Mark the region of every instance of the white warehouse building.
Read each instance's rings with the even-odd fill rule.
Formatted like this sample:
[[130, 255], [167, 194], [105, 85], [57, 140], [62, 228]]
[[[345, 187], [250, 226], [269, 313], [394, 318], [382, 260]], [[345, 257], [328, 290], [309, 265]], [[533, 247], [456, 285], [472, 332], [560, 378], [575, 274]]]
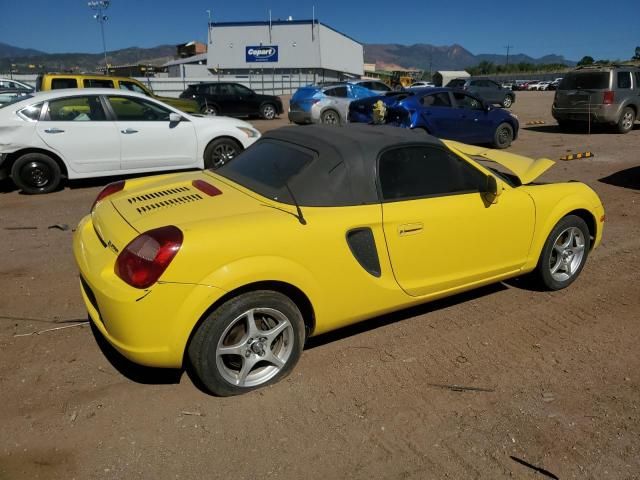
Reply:
[[364, 74], [363, 45], [344, 34], [316, 20], [279, 20], [273, 21], [239, 22], [223, 22], [211, 23], [209, 27], [209, 42], [207, 56], [207, 67], [213, 75], [234, 76], [240, 80], [245, 77], [255, 82], [266, 81], [274, 85], [302, 84], [358, 78]]

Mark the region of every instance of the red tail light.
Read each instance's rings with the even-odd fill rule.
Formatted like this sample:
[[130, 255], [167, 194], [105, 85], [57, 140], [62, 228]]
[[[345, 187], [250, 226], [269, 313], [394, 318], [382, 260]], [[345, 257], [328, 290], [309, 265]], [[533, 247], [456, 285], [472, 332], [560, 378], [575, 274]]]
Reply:
[[119, 255], [116, 261], [115, 272], [126, 283], [136, 288], [144, 289], [154, 284], [164, 272], [180, 249], [183, 241], [183, 233], [176, 226], [166, 226], [145, 232], [131, 241]]
[[605, 91], [603, 95], [603, 102], [605, 105], [609, 105], [614, 103], [615, 92], [613, 91]]
[[193, 186], [204, 193], [210, 196], [217, 196], [223, 193], [217, 188], [209, 183], [202, 180], [194, 180], [192, 183]]
[[103, 189], [98, 195], [93, 204], [90, 210], [93, 210], [98, 203], [108, 196], [123, 190], [126, 181], [123, 180], [115, 182], [109, 184], [105, 187]]

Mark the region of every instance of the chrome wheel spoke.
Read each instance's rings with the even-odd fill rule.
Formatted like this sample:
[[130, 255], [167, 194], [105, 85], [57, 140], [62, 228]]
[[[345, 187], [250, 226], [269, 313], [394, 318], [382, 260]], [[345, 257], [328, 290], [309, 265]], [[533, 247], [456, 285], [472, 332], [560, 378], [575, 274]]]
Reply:
[[558, 257], [555, 263], [551, 268], [550, 270], [551, 274], [555, 274], [558, 270], [562, 264], [562, 261], [560, 257]]
[[237, 379], [237, 385], [242, 386], [244, 385], [246, 381], [249, 374], [257, 362], [260, 358], [256, 355], [252, 355], [248, 357], [243, 357], [242, 366], [238, 374]]
[[249, 338], [254, 338], [258, 336], [262, 333], [258, 327], [256, 323], [255, 310], [251, 310], [246, 314], [247, 322], [247, 334]]
[[217, 349], [217, 356], [226, 355], [237, 355], [242, 356], [246, 347], [246, 341], [242, 341], [242, 342], [235, 345], [229, 346], [222, 346]]
[[269, 340], [269, 343], [273, 342], [279, 335], [289, 327], [289, 324], [285, 322], [281, 322], [273, 328], [269, 330], [260, 333]]
[[261, 360], [262, 360], [269, 363], [273, 365], [279, 369], [281, 369], [285, 366], [285, 362], [283, 361], [270, 350], [269, 350]]

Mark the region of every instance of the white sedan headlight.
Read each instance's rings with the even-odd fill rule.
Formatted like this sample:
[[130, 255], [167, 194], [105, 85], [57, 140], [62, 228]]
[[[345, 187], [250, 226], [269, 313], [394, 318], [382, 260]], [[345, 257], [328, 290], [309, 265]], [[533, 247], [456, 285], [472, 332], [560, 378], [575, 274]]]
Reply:
[[240, 130], [244, 133], [250, 138], [255, 138], [260, 136], [260, 133], [256, 130], [251, 128], [243, 127], [235, 127]]

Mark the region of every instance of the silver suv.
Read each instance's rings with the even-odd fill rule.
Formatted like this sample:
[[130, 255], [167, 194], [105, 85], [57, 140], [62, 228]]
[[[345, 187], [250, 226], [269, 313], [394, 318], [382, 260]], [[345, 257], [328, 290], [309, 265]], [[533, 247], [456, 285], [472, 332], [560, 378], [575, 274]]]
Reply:
[[552, 108], [552, 114], [561, 128], [569, 128], [578, 122], [584, 122], [601, 123], [615, 125], [619, 133], [626, 133], [632, 130], [640, 112], [640, 67], [615, 65], [613, 66], [597, 66], [581, 67], [565, 75], [556, 92]]

